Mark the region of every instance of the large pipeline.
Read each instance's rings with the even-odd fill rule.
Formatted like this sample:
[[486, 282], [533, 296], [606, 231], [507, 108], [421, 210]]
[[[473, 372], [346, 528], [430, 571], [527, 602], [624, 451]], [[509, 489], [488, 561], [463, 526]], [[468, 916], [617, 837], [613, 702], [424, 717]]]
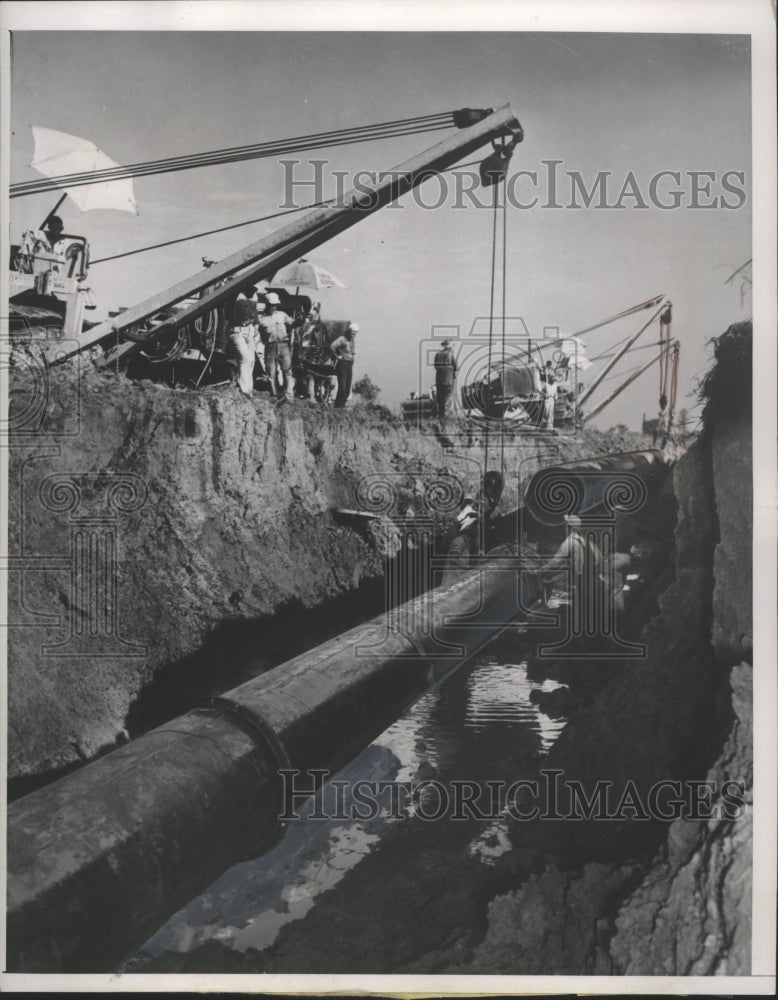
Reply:
[[539, 523], [550, 527], [563, 525], [566, 515], [592, 514], [601, 511], [612, 513], [622, 510], [632, 512], [651, 502], [673, 462], [666, 453], [657, 449], [648, 449], [574, 461], [542, 469], [533, 475], [527, 486], [524, 501], [527, 512]]
[[528, 618], [540, 595], [536, 578], [519, 570], [522, 559], [515, 549], [490, 558], [449, 587], [431, 591], [272, 670], [12, 804], [8, 812], [7, 889], [7, 969], [16, 972], [96, 972], [112, 970], [173, 913], [235, 863], [264, 852], [279, 834], [281, 768], [337, 770], [388, 727], [412, 702], [472, 656], [512, 621]]

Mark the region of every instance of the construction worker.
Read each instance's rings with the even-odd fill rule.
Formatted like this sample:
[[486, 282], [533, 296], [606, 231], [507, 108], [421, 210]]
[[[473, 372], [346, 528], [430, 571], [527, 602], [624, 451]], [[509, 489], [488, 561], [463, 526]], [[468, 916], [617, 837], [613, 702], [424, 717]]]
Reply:
[[546, 430], [554, 430], [554, 415], [557, 391], [557, 385], [551, 361], [546, 363], [544, 377], [543, 402], [543, 416]]
[[305, 397], [311, 401], [330, 403], [334, 392], [333, 383], [336, 379], [332, 366], [332, 357], [329, 346], [323, 342], [322, 333], [318, 327], [311, 327], [302, 335], [301, 346], [303, 373], [303, 383], [305, 390]]
[[270, 390], [273, 397], [278, 397], [277, 373], [279, 366], [283, 375], [283, 389], [287, 400], [292, 398], [291, 360], [291, 337], [290, 333], [293, 321], [287, 314], [280, 310], [280, 298], [275, 292], [270, 292], [265, 295], [266, 313], [258, 317], [258, 326], [262, 341], [265, 346], [265, 365], [270, 382]]
[[435, 396], [438, 418], [444, 420], [453, 389], [457, 367], [450, 340], [444, 339], [441, 344], [441, 350], [435, 354], [434, 361], [436, 376]]
[[47, 220], [43, 231], [48, 241], [50, 250], [54, 252], [59, 252], [62, 248], [56, 245], [63, 240], [63, 223], [60, 217], [56, 215], [52, 215]]
[[495, 470], [491, 470], [484, 473], [482, 489], [479, 499], [482, 500], [484, 508], [489, 516], [492, 514], [496, 508], [502, 495], [504, 487], [504, 478], [501, 473]]
[[237, 383], [240, 392], [245, 396], [251, 396], [253, 389], [253, 375], [255, 359], [255, 346], [257, 311], [254, 288], [250, 287], [239, 294], [233, 305], [232, 326], [229, 340], [239, 359], [239, 367]]
[[602, 553], [594, 541], [584, 536], [582, 519], [577, 515], [565, 515], [567, 534], [558, 551], [543, 567], [545, 588], [550, 588], [554, 575], [561, 570], [569, 570], [571, 588], [570, 593], [571, 601], [577, 603], [581, 615], [585, 614], [584, 605], [586, 601], [586, 611], [591, 612], [592, 602], [597, 600], [592, 585], [597, 582], [607, 584], [604, 574], [604, 562]]
[[[31, 229], [24, 232], [18, 254], [18, 270], [22, 273], [35, 273], [34, 258], [41, 253], [54, 253], [64, 257], [63, 251], [66, 244], [62, 241], [63, 224], [60, 216], [52, 215], [44, 224], [43, 229]], [[60, 266], [54, 263], [53, 270], [58, 271]]]
[[349, 323], [344, 334], [333, 341], [329, 347], [336, 361], [335, 371], [338, 385], [338, 389], [334, 406], [338, 408], [343, 408], [351, 393], [351, 389], [355, 351], [355, 337], [360, 328], [354, 323]]
[[260, 376], [266, 375], [265, 350], [265, 346], [261, 334], [259, 326], [259, 318], [265, 314], [267, 307], [265, 301], [258, 297], [256, 304], [256, 325], [254, 331], [254, 338], [255, 356], [260, 365]]

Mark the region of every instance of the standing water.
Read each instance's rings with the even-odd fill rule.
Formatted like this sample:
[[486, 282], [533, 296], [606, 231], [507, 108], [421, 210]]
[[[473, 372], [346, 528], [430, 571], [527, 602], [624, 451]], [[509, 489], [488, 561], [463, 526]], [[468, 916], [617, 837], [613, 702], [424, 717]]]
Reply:
[[[325, 902], [349, 913], [359, 934], [361, 920], [349, 898], [370, 896], [370, 927], [386, 942], [397, 932], [396, 920], [403, 922], [402, 935], [423, 942], [429, 932], [429, 914], [418, 918], [426, 928], [414, 927], [412, 898], [417, 885], [421, 893], [438, 892], [434, 885], [421, 889], [426, 878], [446, 878], [447, 869], [464, 863], [486, 870], [509, 848], [508, 821], [497, 805], [493, 789], [532, 775], [565, 724], [542, 715], [530, 697], [541, 686], [528, 679], [526, 662], [498, 663], [486, 656], [470, 662], [422, 698], [310, 799], [299, 795], [281, 841], [264, 856], [233, 866], [204, 892], [174, 915], [119, 971], [154, 971], [156, 967], [183, 968], [187, 953], [219, 943], [219, 954], [252, 955], [252, 968], [290, 972], [322, 970], [322, 957], [309, 968], [274, 966], [270, 951], [284, 931], [295, 955], [312, 953], [309, 933], [326, 952], [327, 919], [322, 930], [305, 931], [303, 918], [315, 915]], [[460, 819], [451, 791], [456, 784], [472, 786], [464, 794], [478, 802], [476, 818], [465, 808]], [[362, 970], [377, 972], [403, 966], [403, 947]], [[390, 922], [383, 934], [377, 926], [386, 910]], [[392, 897], [402, 897], [403, 915], [399, 917]], [[201, 971], [219, 972], [219, 958]], [[338, 967], [332, 971], [356, 971], [347, 963]], [[542, 690], [558, 686], [544, 680]], [[427, 946], [436, 945], [434, 933]]]

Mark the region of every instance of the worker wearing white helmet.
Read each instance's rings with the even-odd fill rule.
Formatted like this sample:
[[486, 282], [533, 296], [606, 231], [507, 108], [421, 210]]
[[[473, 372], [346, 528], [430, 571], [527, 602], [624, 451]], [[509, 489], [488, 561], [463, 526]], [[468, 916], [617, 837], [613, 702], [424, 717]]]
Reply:
[[343, 408], [350, 395], [352, 382], [355, 351], [354, 339], [359, 330], [358, 324], [349, 322], [344, 333], [331, 343], [330, 348], [336, 360], [336, 373], [338, 384], [338, 389], [334, 407]]
[[279, 368], [283, 374], [283, 387], [287, 399], [292, 399], [291, 358], [290, 332], [293, 320], [280, 309], [280, 298], [276, 292], [268, 292], [265, 296], [266, 312], [258, 317], [258, 326], [261, 338], [265, 346], [265, 364], [270, 381], [271, 393], [274, 397], [278, 395], [277, 372]]

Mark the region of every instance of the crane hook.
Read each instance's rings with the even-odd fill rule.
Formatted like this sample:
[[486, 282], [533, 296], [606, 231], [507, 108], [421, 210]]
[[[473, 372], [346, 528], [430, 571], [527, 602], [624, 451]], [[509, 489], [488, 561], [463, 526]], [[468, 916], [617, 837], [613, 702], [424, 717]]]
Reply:
[[510, 137], [502, 137], [500, 142], [492, 141], [493, 151], [480, 165], [480, 177], [482, 186], [487, 187], [492, 186], [504, 180], [508, 165], [512, 157], [514, 148], [521, 139], [521, 132], [513, 132]]

